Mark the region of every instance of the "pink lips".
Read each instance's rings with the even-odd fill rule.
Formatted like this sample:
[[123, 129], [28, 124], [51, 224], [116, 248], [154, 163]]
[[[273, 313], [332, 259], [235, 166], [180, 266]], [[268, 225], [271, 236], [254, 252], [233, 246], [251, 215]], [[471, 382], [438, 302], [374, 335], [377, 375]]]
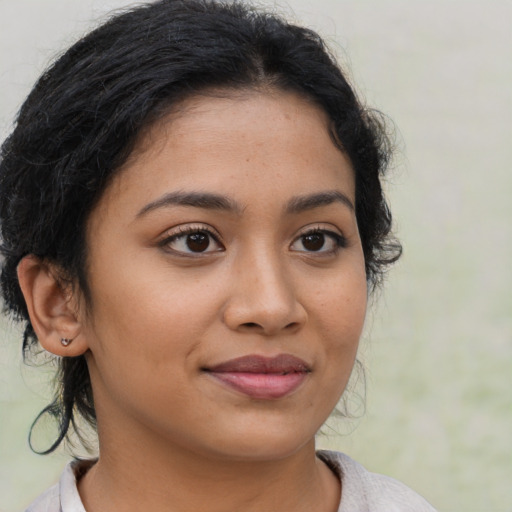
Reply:
[[291, 393], [304, 381], [311, 370], [304, 361], [294, 356], [285, 353], [273, 358], [269, 358], [257, 355], [246, 356], [227, 361], [206, 370], [213, 377], [230, 387], [253, 398], [260, 399], [274, 399], [281, 398]]

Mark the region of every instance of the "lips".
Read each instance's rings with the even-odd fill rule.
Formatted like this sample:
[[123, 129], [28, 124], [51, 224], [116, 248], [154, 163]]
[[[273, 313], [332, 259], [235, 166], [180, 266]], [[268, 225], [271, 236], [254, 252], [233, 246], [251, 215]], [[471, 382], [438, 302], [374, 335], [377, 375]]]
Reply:
[[307, 363], [297, 357], [287, 354], [282, 354], [272, 358], [256, 355], [245, 356], [221, 363], [205, 370], [208, 374], [219, 382], [254, 399], [276, 399], [284, 397], [290, 394], [299, 387], [311, 371]]

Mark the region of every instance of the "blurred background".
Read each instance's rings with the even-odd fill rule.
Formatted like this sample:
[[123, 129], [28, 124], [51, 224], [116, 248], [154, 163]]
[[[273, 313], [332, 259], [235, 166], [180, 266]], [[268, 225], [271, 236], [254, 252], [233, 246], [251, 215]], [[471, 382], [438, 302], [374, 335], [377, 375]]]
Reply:
[[[360, 354], [366, 370], [366, 411], [359, 419], [331, 420], [318, 440], [319, 446], [343, 450], [373, 471], [387, 474], [403, 481], [428, 498], [442, 512], [512, 512], [512, 194], [512, 2], [508, 0], [315, 0], [291, 0], [283, 2], [260, 1], [319, 31], [326, 38], [367, 103], [385, 112], [396, 123], [399, 151], [387, 187], [398, 234], [404, 245], [404, 258], [390, 273], [383, 293], [379, 293], [370, 312]], [[36, 79], [53, 57], [90, 29], [111, 10], [131, 5], [127, 0], [0, 0], [0, 136], [5, 139], [19, 106]], [[0, 324], [0, 512], [21, 511], [33, 498], [56, 481], [69, 456], [64, 452], [44, 457], [33, 454], [26, 443], [29, 425], [48, 400], [50, 368], [28, 368], [21, 363], [21, 335], [17, 327], [4, 318]]]

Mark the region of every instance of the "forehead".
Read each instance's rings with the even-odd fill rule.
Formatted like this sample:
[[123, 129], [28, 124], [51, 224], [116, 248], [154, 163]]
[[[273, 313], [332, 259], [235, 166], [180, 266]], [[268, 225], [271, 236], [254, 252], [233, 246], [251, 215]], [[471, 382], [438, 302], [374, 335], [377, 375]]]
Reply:
[[113, 200], [111, 193], [115, 191], [116, 201], [125, 194], [150, 201], [160, 194], [177, 190], [204, 189], [216, 193], [228, 193], [239, 197], [242, 202], [260, 197], [268, 201], [281, 199], [284, 190], [299, 195], [320, 190], [340, 188], [347, 196], [354, 196], [354, 176], [349, 160], [334, 143], [330, 131], [330, 121], [326, 113], [314, 103], [295, 93], [278, 91], [264, 92], [258, 91], [222, 92], [193, 96], [175, 106], [167, 116], [153, 125], [140, 139], [131, 155], [105, 194], [107, 202]]
[[[130, 162], [145, 156], [146, 151], [158, 150], [158, 143], [165, 143], [171, 138], [184, 140], [188, 136], [188, 144], [196, 137], [199, 145], [210, 138], [219, 140], [223, 135], [230, 138], [235, 131], [240, 138], [250, 139], [253, 144], [268, 143], [268, 135], [279, 130], [282, 136], [298, 127], [293, 124], [300, 123], [306, 131], [311, 128], [311, 123], [316, 124], [315, 131], [322, 125], [322, 132], [329, 131], [330, 120], [326, 112], [311, 99], [306, 96], [293, 91], [287, 91], [271, 87], [262, 88], [230, 89], [208, 89], [200, 94], [195, 94], [180, 101], [170, 107], [165, 116], [154, 123], [141, 133], [130, 156]], [[258, 140], [257, 127], [263, 127], [262, 140]], [[309, 133], [309, 139], [314, 134]]]

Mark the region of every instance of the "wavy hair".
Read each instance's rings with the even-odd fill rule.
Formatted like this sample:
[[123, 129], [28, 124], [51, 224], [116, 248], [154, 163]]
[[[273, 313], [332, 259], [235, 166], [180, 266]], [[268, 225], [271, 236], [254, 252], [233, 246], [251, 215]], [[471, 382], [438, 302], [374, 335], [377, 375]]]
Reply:
[[[116, 15], [74, 44], [43, 73], [19, 111], [13, 131], [3, 144], [0, 156], [0, 207], [2, 268], [1, 285], [6, 310], [25, 325], [23, 345], [26, 358], [37, 343], [17, 277], [16, 268], [22, 257], [32, 254], [60, 269], [62, 278], [80, 288], [86, 300], [90, 298], [87, 275], [86, 225], [89, 215], [115, 173], [120, 169], [144, 131], [187, 97], [210, 90], [239, 90], [269, 87], [298, 93], [319, 105], [330, 117], [332, 138], [348, 156], [354, 169], [356, 182], [356, 215], [364, 253], [368, 286], [370, 292], [379, 284], [388, 265], [399, 259], [401, 247], [391, 234], [391, 215], [382, 191], [381, 180], [388, 166], [391, 150], [382, 115], [363, 106], [321, 38], [313, 31], [290, 23], [276, 15], [261, 11], [241, 1], [227, 2], [212, 0], [159, 0]], [[58, 421], [59, 433], [54, 443], [44, 453], [52, 452], [66, 437], [79, 416], [95, 427], [96, 419], [92, 390], [85, 356], [59, 359], [54, 400], [39, 415], [50, 414]]]

